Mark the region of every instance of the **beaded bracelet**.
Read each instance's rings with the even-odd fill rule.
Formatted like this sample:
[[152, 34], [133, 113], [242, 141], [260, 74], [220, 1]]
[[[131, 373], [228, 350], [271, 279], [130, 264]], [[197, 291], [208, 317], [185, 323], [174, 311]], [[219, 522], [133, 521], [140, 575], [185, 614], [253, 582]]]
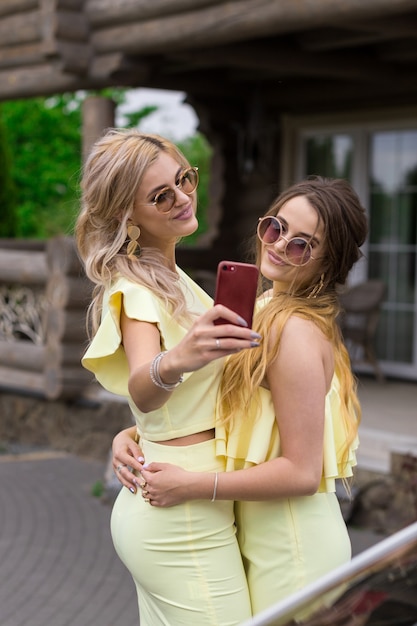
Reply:
[[149, 374], [152, 381], [156, 386], [165, 390], [166, 391], [170, 391], [174, 389], [182, 383], [184, 379], [183, 375], [181, 374], [178, 381], [174, 383], [164, 383], [161, 378], [159, 370], [161, 361], [167, 351], [164, 351], [157, 354], [152, 361], [150, 366], [150, 370]]

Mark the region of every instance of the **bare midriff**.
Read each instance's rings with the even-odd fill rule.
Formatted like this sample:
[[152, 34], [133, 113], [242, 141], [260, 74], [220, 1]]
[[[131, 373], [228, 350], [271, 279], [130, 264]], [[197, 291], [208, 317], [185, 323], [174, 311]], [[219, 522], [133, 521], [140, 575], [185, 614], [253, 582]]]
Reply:
[[214, 439], [215, 435], [215, 428], [186, 436], [168, 440], [162, 441], [158, 441], [158, 444], [176, 446], [185, 446], [197, 444], [209, 440]]

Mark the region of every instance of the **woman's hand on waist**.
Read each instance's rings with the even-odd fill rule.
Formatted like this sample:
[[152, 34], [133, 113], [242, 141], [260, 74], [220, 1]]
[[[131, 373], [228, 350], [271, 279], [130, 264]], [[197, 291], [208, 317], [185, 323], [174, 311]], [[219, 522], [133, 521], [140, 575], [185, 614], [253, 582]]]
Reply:
[[183, 503], [187, 501], [201, 498], [209, 499], [213, 490], [213, 473], [190, 472], [178, 466], [166, 463], [153, 462], [141, 469], [141, 476], [140, 487], [142, 490], [142, 495], [152, 506], [163, 507], [169, 507]]
[[143, 467], [144, 459], [141, 448], [135, 441], [136, 431], [136, 426], [120, 431], [114, 438], [112, 445], [112, 464], [115, 474], [119, 481], [133, 493], [136, 493], [138, 484], [140, 480], [139, 474]]

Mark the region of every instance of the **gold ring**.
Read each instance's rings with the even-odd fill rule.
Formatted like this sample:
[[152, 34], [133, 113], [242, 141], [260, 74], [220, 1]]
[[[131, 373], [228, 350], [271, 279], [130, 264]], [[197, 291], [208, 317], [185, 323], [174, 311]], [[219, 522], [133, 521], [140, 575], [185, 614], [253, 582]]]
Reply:
[[142, 490], [146, 487], [147, 483], [146, 481], [144, 482], [140, 485], [140, 487]]
[[144, 501], [148, 503], [150, 502], [149, 498], [144, 498]]
[[149, 492], [147, 490], [143, 490], [142, 494], [144, 498], [146, 496], [147, 496]]

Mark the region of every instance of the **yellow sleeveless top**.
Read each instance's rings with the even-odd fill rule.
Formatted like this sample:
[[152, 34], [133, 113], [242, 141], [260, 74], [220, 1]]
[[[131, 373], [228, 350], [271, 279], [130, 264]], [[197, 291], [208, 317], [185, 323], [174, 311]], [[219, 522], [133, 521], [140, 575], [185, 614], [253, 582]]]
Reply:
[[[248, 414], [235, 414], [231, 423], [224, 425], [217, 421], [216, 428], [216, 446], [217, 454], [225, 457], [227, 471], [246, 468], [253, 466], [277, 457], [281, 454], [280, 438], [271, 393], [267, 389], [260, 387], [254, 396]], [[340, 387], [338, 377], [334, 375], [331, 386], [325, 400], [325, 406], [323, 470], [319, 492], [334, 492], [336, 487], [335, 479], [351, 477], [353, 473], [352, 469], [356, 464], [356, 452], [359, 442], [357, 437], [349, 449], [347, 461], [342, 462], [343, 445], [346, 439], [346, 434], [343, 421], [340, 417]]]

